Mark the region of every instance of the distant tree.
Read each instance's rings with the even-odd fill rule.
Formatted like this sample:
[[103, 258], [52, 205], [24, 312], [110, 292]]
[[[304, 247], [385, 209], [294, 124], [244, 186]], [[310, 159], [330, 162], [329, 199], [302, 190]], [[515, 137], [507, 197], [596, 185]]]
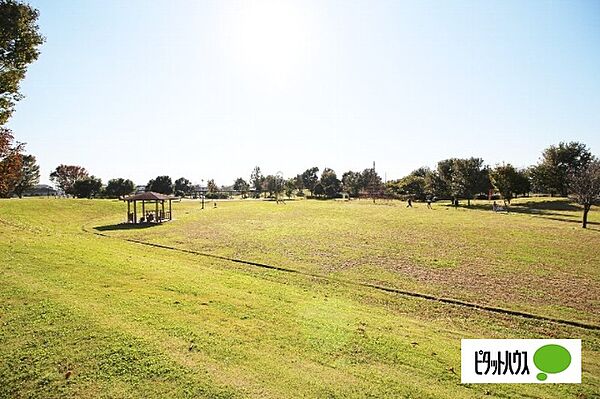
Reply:
[[207, 183], [207, 189], [209, 193], [213, 194], [218, 192], [218, 187], [215, 182], [214, 179], [210, 179]]
[[426, 194], [433, 197], [445, 197], [449, 196], [447, 184], [446, 186], [445, 182], [441, 178], [437, 170], [432, 170], [424, 176], [425, 190]]
[[446, 197], [448, 196], [456, 198], [456, 193], [452, 191], [453, 172], [455, 164], [456, 158], [450, 158], [438, 162], [437, 167], [437, 175], [439, 179], [440, 186], [437, 188], [439, 193], [435, 194], [442, 197]]
[[101, 179], [97, 178], [93, 176], [88, 176], [90, 177], [85, 177], [74, 182], [72, 190], [74, 195], [78, 198], [91, 198], [97, 195], [101, 191], [102, 185]]
[[23, 193], [28, 190], [32, 189], [35, 185], [39, 183], [40, 175], [39, 166], [36, 162], [36, 158], [32, 155], [26, 155], [22, 157], [22, 163], [20, 177], [14, 189], [14, 193], [20, 198], [22, 198]]
[[304, 188], [308, 189], [311, 195], [313, 195], [315, 186], [319, 180], [317, 174], [320, 168], [316, 167], [312, 167], [304, 171], [301, 175]]
[[71, 165], [66, 165], [60, 164], [50, 175], [50, 180], [56, 184], [65, 194], [71, 195], [75, 195], [73, 188], [75, 182], [88, 177], [88, 173], [85, 168], [79, 166]]
[[150, 191], [164, 194], [169, 195], [173, 193], [173, 184], [171, 178], [168, 176], [164, 175], [162, 176], [158, 176], [154, 179], [150, 180], [146, 186], [146, 191]]
[[561, 179], [553, 172], [557, 172], [557, 170], [542, 162], [541, 162], [536, 165], [530, 166], [529, 173], [531, 177], [532, 190], [537, 193], [546, 193], [552, 196], [556, 195], [558, 192], [556, 187], [561, 185], [556, 182]]
[[325, 191], [323, 185], [318, 181], [313, 187], [313, 195], [319, 197], [325, 195]]
[[388, 182], [387, 186], [387, 190], [394, 194], [399, 195], [409, 196], [423, 201], [428, 195], [436, 195], [435, 193], [442, 184], [436, 172], [427, 167], [422, 167], [413, 171], [408, 175], [396, 181]]
[[366, 168], [361, 174], [361, 191], [366, 192], [375, 202], [375, 198], [383, 192], [385, 188], [382, 180], [374, 168]]
[[192, 185], [191, 181], [184, 177], [175, 180], [174, 188], [176, 196], [183, 197], [191, 194], [193, 188]]
[[260, 190], [261, 193], [264, 193], [265, 198], [268, 197], [266, 196], [271, 197], [273, 193], [274, 185], [274, 176], [272, 175], [268, 175], [263, 178]]
[[400, 180], [387, 180], [389, 181], [385, 182], [384, 192], [386, 196], [396, 197], [400, 195], [401, 195], [400, 191], [397, 185], [398, 181]]
[[409, 196], [421, 200], [425, 199], [426, 195], [426, 184], [424, 175], [411, 173], [411, 174], [401, 179], [396, 182], [397, 191], [401, 194]]
[[489, 178], [489, 171], [483, 165], [483, 160], [479, 158], [471, 158], [465, 159], [454, 159], [452, 167], [451, 190], [456, 197], [466, 198], [468, 202], [468, 206], [470, 206], [470, 200], [478, 193], [487, 192], [491, 185]]
[[295, 185], [295, 189], [298, 191], [298, 195], [304, 195], [303, 190], [305, 189], [303, 181], [302, 176], [303, 175], [299, 174], [294, 178]]
[[285, 195], [289, 198], [290, 200], [293, 195], [297, 185], [297, 179], [295, 178], [290, 178], [285, 181], [284, 186]]
[[275, 196], [277, 202], [278, 204], [285, 190], [285, 180], [281, 172], [278, 172], [275, 176], [273, 192]]
[[264, 178], [262, 189], [265, 193], [268, 193], [269, 197], [273, 197], [279, 200], [279, 196], [284, 192], [284, 181], [281, 175], [269, 175]]
[[525, 169], [517, 169], [517, 173], [515, 185], [514, 189], [516, 195], [528, 195], [531, 191], [531, 182], [530, 177], [529, 170]]
[[250, 177], [250, 183], [254, 189], [256, 194], [256, 196], [260, 196], [260, 194], [262, 191], [262, 187], [265, 179], [263, 175], [259, 166], [256, 166], [253, 170]]
[[242, 178], [240, 177], [235, 180], [233, 187], [233, 190], [240, 192], [242, 196], [242, 198], [247, 198], [247, 197], [249, 190], [249, 184]]
[[446, 184], [449, 188], [452, 181], [452, 173], [454, 168], [454, 164], [457, 159], [455, 158], [450, 158], [439, 161], [437, 165], [437, 171], [439, 176]]
[[5, 124], [12, 114], [16, 103], [24, 97], [19, 92], [20, 82], [25, 76], [28, 65], [35, 61], [39, 54], [38, 47], [45, 41], [38, 31], [37, 21], [39, 14], [37, 10], [26, 4], [12, 0], [0, 0], [0, 125]]
[[592, 205], [600, 199], [600, 160], [591, 160], [586, 163], [586, 165], [577, 169], [572, 169], [569, 173], [568, 177], [571, 190], [577, 202], [584, 207], [583, 212], [582, 225], [583, 229], [587, 227], [588, 214]]
[[358, 197], [359, 194], [362, 188], [362, 181], [360, 172], [348, 171], [343, 174], [341, 184], [342, 182], [342, 191], [349, 193], [350, 196], [354, 197]]
[[410, 172], [410, 175], [424, 178], [426, 176], [430, 173], [431, 173], [431, 169], [429, 167], [425, 166], [424, 166]]
[[323, 188], [325, 196], [329, 198], [333, 198], [340, 192], [341, 188], [341, 183], [336, 174], [334, 170], [329, 168], [325, 168], [321, 175], [320, 182]]
[[559, 194], [562, 196], [568, 195], [569, 191], [568, 183], [569, 183], [568, 175], [574, 173], [583, 168], [591, 161], [593, 157], [591, 152], [584, 143], [577, 142], [561, 143], [557, 146], [551, 146], [544, 150], [542, 157], [538, 164], [531, 169], [531, 176], [534, 189], [539, 192], [546, 192], [552, 195]]
[[510, 164], [502, 164], [504, 165], [499, 165], [490, 171], [490, 177], [493, 185], [503, 198], [504, 202], [510, 204], [514, 194], [517, 190], [519, 183], [519, 172]]
[[23, 157], [21, 153], [25, 145], [14, 141], [14, 137], [11, 130], [6, 128], [0, 127], [0, 197], [6, 197], [10, 196], [20, 179], [22, 171]]
[[127, 195], [131, 194], [135, 189], [135, 185], [131, 180], [127, 179], [119, 178], [109, 180], [107, 185], [104, 191], [104, 195], [109, 198], [118, 198]]

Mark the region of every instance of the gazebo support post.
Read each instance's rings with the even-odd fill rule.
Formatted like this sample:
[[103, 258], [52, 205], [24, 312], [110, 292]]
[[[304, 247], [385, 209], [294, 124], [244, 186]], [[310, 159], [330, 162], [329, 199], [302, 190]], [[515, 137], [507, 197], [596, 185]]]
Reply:
[[127, 201], [127, 223], [131, 222], [130, 221], [130, 217], [131, 213], [130, 208], [130, 201]]
[[133, 201], [134, 205], [134, 224], [137, 224], [138, 223], [137, 214], [137, 204], [135, 200]]
[[147, 223], [146, 217], [145, 206], [145, 202], [146, 201], [142, 200], [142, 216]]
[[155, 221], [157, 224], [160, 220], [159, 218], [158, 207], [158, 200], [156, 200], [155, 203]]
[[164, 213], [165, 208], [164, 207], [164, 202], [166, 201], [162, 200], [161, 203], [161, 222], [162, 222], [164, 218], [164, 215], [165, 211]]
[[172, 200], [169, 200], [169, 220], [172, 220]]

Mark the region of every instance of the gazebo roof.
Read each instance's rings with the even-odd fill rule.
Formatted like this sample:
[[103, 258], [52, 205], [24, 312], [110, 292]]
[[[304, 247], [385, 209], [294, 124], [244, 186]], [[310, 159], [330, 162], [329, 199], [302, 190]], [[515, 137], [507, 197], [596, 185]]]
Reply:
[[152, 201], [159, 200], [171, 200], [176, 199], [176, 197], [154, 192], [145, 192], [134, 195], [126, 196], [122, 197], [124, 201], [136, 201], [147, 200]]

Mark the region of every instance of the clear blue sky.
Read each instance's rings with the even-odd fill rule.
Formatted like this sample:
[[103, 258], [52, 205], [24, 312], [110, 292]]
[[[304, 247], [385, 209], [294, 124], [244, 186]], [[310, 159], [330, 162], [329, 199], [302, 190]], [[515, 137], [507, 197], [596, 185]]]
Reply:
[[29, 152], [37, 156], [42, 168], [42, 182], [59, 163], [81, 165], [100, 178], [127, 177], [140, 184], [157, 175], [184, 176], [197, 183], [213, 177], [218, 184], [231, 184], [236, 176], [247, 178], [256, 164], [265, 172], [291, 176], [311, 166], [330, 167], [340, 174], [349, 169], [362, 170], [376, 161], [378, 171], [389, 179], [398, 178], [422, 165], [434, 166], [438, 160], [454, 156], [480, 156], [490, 165], [505, 161], [524, 167], [536, 162], [543, 148], [565, 139], [585, 142], [600, 156], [600, 1], [289, 1], [77, 1], [37, 0], [30, 3], [40, 10], [40, 27], [47, 40], [21, 87], [25, 96], [9, 124]]

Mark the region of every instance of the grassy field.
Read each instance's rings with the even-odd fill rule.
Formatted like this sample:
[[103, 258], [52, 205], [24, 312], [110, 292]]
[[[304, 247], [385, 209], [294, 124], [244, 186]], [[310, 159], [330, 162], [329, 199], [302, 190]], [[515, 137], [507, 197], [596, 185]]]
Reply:
[[[412, 210], [397, 202], [374, 204], [367, 201], [290, 201], [285, 205], [254, 201], [223, 202], [201, 211], [197, 202], [174, 203], [175, 221], [156, 227], [124, 230], [117, 224], [125, 218], [125, 205], [117, 201], [97, 200], [27, 199], [0, 201], [0, 397], [268, 397], [378, 397], [449, 398], [494, 397], [591, 398], [600, 394], [600, 332], [478, 310], [384, 292], [352, 283], [362, 282], [592, 324], [600, 324], [600, 221], [597, 208], [591, 212], [591, 228], [583, 231], [577, 223], [578, 209], [565, 200], [520, 200], [508, 215], [488, 212], [488, 203], [478, 203], [471, 209], [453, 209], [437, 203], [431, 211], [420, 203]], [[460, 338], [583, 338], [583, 383], [579, 385], [460, 385]], [[286, 273], [183, 252], [131, 243], [122, 237], [299, 270], [307, 274]]]
[[473, 210], [463, 208], [455, 209], [438, 203], [431, 211], [422, 204], [416, 204], [414, 209], [407, 209], [402, 202], [385, 202], [375, 205], [368, 201], [337, 202], [325, 201], [289, 201], [285, 206], [267, 202], [222, 202], [216, 209], [208, 208], [201, 213], [197, 203], [185, 202], [178, 207], [177, 222], [156, 228], [133, 230], [111, 230], [111, 224], [119, 221], [123, 215], [90, 224], [108, 234], [163, 244], [341, 278], [370, 283], [562, 318], [584, 321], [597, 321], [600, 313], [600, 225], [597, 211], [593, 212], [591, 230], [580, 229], [578, 221], [581, 215], [578, 209], [564, 200], [535, 199], [515, 202], [511, 214], [486, 212], [486, 202], [474, 204]]

